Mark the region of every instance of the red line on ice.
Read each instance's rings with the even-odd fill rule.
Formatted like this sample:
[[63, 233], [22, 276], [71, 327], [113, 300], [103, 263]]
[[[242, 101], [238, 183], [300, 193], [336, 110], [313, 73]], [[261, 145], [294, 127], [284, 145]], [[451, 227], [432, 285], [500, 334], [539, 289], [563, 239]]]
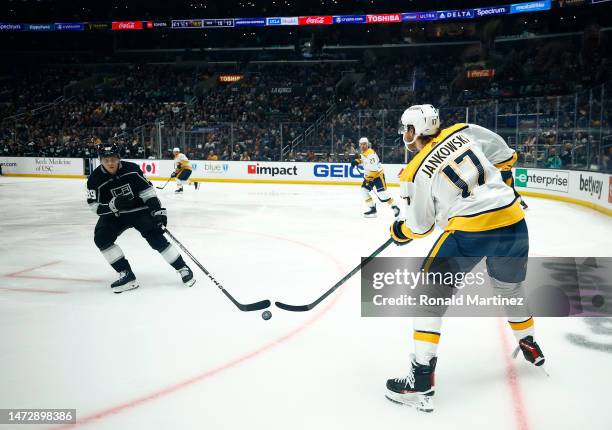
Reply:
[[57, 264], [61, 262], [59, 261], [53, 261], [51, 262], [29, 268], [19, 271], [3, 275], [9, 277], [15, 277], [23, 273], [26, 273], [44, 267]]
[[56, 277], [37, 275], [23, 275], [26, 273], [45, 267], [61, 263], [61, 261], [53, 261], [48, 263], [36, 266], [16, 272], [10, 273], [4, 275], [5, 277], [18, 278], [32, 279], [51, 280], [63, 281], [84, 282], [102, 282], [102, 280], [96, 279], [71, 278], [65, 277]]
[[60, 294], [67, 294], [69, 293], [65, 291], [55, 290], [34, 289], [26, 288], [16, 288], [0, 287], [0, 290], [3, 290], [17, 292], [30, 292], [39, 293]]
[[526, 412], [518, 378], [511, 354], [511, 349], [506, 329], [506, 322], [501, 318], [497, 318], [499, 336], [502, 346], [502, 354], [504, 357], [506, 368], [506, 377], [511, 393], [517, 430], [528, 430], [529, 428]]
[[[330, 310], [341, 296], [346, 289], [341, 289], [322, 310], [304, 323], [286, 334], [256, 349], [217, 367], [210, 369], [190, 378], [154, 392], [112, 407], [91, 414], [77, 420], [75, 424], [71, 424], [55, 427], [54, 430], [72, 429], [78, 426], [88, 424], [93, 422], [122, 412], [127, 409], [139, 406], [147, 402], [157, 399], [214, 376], [226, 370], [234, 367], [271, 349], [290, 339], [314, 323]], [[253, 234], [290, 242], [312, 249], [321, 254], [325, 255], [334, 262], [340, 272], [344, 269], [337, 260], [330, 254], [320, 249], [308, 244], [298, 241], [277, 236], [261, 233], [224, 229], [217, 229], [235, 232]], [[208, 228], [210, 227], [188, 226], [190, 228]]]

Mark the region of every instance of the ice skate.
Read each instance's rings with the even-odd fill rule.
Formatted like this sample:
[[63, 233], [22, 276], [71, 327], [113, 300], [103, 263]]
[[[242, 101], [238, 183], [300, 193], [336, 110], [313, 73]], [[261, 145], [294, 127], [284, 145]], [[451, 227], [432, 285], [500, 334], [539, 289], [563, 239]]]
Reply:
[[191, 270], [188, 266], [184, 266], [184, 267], [180, 269], [177, 271], [181, 276], [184, 285], [188, 287], [190, 287], [194, 285], [196, 281], [194, 277], [193, 273]]
[[364, 217], [368, 218], [372, 218], [377, 217], [377, 211], [375, 206], [371, 207], [370, 206], [369, 210], [363, 213]]
[[120, 278], [116, 281], [111, 284], [111, 288], [113, 292], [117, 294], [122, 292], [127, 291], [138, 288], [139, 285], [134, 274], [131, 270], [120, 271]]
[[516, 358], [521, 350], [526, 360], [536, 366], [541, 366], [545, 363], [545, 358], [538, 344], [534, 341], [532, 336], [527, 336], [519, 341], [519, 346], [513, 351], [512, 357]]
[[432, 358], [429, 365], [422, 365], [416, 362], [414, 355], [411, 353], [411, 367], [407, 376], [400, 378], [389, 379], [386, 384], [387, 390], [386, 395], [387, 399], [396, 403], [403, 404], [414, 407], [418, 410], [425, 412], [433, 412], [434, 378], [435, 369], [437, 358]]

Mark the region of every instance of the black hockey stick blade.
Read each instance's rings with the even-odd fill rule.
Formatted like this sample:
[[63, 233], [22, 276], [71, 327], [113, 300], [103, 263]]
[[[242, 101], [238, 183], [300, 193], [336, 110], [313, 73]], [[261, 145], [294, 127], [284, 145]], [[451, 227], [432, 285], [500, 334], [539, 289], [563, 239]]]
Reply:
[[271, 306], [271, 304], [270, 300], [263, 300], [261, 301], [249, 304], [241, 304], [237, 303], [237, 305], [241, 310], [246, 312], [251, 311], [263, 310]]
[[312, 304], [306, 305], [291, 305], [280, 302], [276, 301], [278, 302], [275, 302], [276, 307], [277, 307], [284, 310], [294, 312], [303, 312], [311, 310], [316, 304], [310, 303]]
[[348, 280], [356, 273], [358, 272], [393, 242], [393, 238], [390, 238], [368, 257], [358, 265], [315, 301], [306, 305], [292, 305], [280, 302], [275, 302], [276, 307], [285, 310], [295, 312], [303, 312], [308, 311], [314, 308]]

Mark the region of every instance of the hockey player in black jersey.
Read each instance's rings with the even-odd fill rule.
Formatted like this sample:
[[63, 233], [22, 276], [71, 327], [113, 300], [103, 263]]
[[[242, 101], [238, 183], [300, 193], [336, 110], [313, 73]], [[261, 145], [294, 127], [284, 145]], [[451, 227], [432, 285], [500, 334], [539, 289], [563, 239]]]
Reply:
[[99, 153], [101, 164], [90, 175], [87, 182], [87, 201], [90, 207], [99, 217], [94, 232], [94, 242], [108, 262], [120, 275], [120, 279], [111, 284], [112, 292], [117, 293], [138, 288], [138, 283], [129, 263], [119, 246], [115, 244], [117, 237], [130, 227], [139, 231], [153, 249], [157, 250], [170, 265], [180, 274], [184, 285], [190, 287], [196, 282], [193, 273], [174, 246], [169, 243], [163, 234], [163, 229], [167, 223], [166, 209], [162, 207], [151, 183], [145, 178], [137, 164], [121, 160], [119, 148], [112, 144], [102, 144]]

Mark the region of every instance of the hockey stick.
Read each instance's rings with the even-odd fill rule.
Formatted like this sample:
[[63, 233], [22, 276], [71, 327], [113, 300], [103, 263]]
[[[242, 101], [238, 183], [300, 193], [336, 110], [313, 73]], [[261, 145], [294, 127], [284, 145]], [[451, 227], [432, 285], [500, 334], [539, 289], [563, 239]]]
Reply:
[[242, 311], [253, 311], [265, 309], [270, 307], [271, 303], [269, 300], [265, 300], [248, 304], [244, 304], [240, 303], [223, 287], [221, 283], [214, 278], [212, 274], [201, 265], [197, 260], [181, 243], [174, 235], [172, 235], [168, 229], [164, 228], [164, 231], [181, 250], [204, 272], [208, 277], [225, 295], [236, 306]]
[[164, 189], [172, 179], [175, 179], [172, 177], [168, 179], [164, 185], [160, 187], [158, 186], [155, 187], [158, 189]]
[[276, 301], [275, 306], [284, 310], [295, 312], [303, 312], [311, 310], [331, 294], [365, 266], [393, 242], [393, 238], [390, 238], [368, 257], [358, 265], [315, 301], [307, 305], [291, 305]]

